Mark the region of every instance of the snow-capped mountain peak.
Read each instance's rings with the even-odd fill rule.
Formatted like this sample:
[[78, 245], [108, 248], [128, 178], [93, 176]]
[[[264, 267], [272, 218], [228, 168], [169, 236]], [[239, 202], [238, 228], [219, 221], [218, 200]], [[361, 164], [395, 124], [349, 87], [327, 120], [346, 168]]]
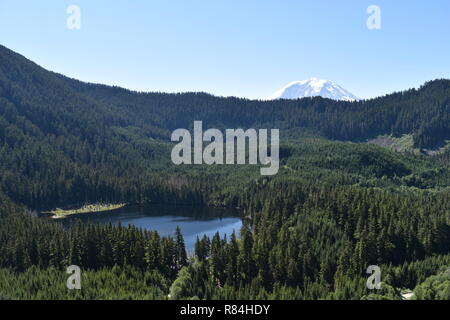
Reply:
[[290, 83], [286, 86], [276, 92], [271, 96], [267, 98], [268, 100], [285, 99], [296, 99], [300, 98], [309, 97], [319, 96], [335, 100], [352, 101], [360, 100], [351, 93], [340, 86], [332, 82], [327, 80], [323, 80], [315, 78], [311, 78], [307, 80], [295, 81]]

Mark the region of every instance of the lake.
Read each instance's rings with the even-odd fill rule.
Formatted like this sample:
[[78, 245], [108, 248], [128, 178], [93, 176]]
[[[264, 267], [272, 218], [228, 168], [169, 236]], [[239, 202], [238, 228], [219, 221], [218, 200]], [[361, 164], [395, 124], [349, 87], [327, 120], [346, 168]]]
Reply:
[[134, 206], [127, 206], [117, 210], [94, 213], [88, 213], [68, 216], [67, 218], [59, 220], [65, 227], [70, 227], [76, 220], [80, 220], [85, 223], [123, 225], [121, 226], [133, 225], [139, 228], [150, 230], [157, 230], [161, 236], [173, 236], [175, 232], [176, 226], [180, 227], [184, 237], [186, 248], [190, 251], [194, 250], [196, 238], [205, 235], [212, 238], [217, 231], [222, 236], [227, 235], [227, 239], [234, 231], [238, 237], [242, 223], [237, 209], [229, 208], [198, 207], [188, 206], [160, 205], [136, 205]]

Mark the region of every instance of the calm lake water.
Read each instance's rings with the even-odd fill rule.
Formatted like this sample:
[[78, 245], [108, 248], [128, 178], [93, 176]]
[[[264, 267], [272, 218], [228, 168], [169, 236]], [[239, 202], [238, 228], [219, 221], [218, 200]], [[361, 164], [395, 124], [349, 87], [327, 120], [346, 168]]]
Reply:
[[238, 236], [242, 223], [237, 209], [227, 208], [196, 207], [188, 206], [153, 205], [144, 205], [140, 206], [129, 206], [116, 210], [97, 213], [91, 213], [69, 216], [68, 218], [59, 220], [64, 226], [69, 227], [78, 219], [86, 223], [122, 225], [122, 226], [133, 225], [140, 228], [148, 230], [157, 230], [161, 236], [173, 235], [177, 226], [180, 227], [184, 237], [186, 247], [190, 252], [194, 249], [196, 237], [200, 238], [206, 235], [212, 238], [217, 231], [222, 237], [226, 234], [228, 239], [234, 230]]

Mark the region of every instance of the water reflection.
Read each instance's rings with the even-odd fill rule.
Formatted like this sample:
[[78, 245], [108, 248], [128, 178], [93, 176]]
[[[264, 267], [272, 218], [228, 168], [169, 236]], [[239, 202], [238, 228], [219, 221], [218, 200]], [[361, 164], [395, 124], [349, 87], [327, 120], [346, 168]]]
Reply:
[[71, 216], [60, 222], [66, 227], [70, 227], [75, 221], [80, 220], [84, 223], [122, 225], [124, 226], [131, 225], [148, 230], [157, 230], [163, 236], [173, 235], [177, 226], [181, 228], [185, 240], [186, 246], [189, 251], [193, 250], [197, 236], [201, 238], [204, 234], [212, 238], [217, 231], [223, 238], [226, 234], [228, 238], [234, 231], [238, 237], [242, 223], [237, 209], [229, 208], [196, 207], [188, 206], [158, 205], [141, 205], [139, 206], [128, 206], [120, 209], [107, 212], [83, 214]]

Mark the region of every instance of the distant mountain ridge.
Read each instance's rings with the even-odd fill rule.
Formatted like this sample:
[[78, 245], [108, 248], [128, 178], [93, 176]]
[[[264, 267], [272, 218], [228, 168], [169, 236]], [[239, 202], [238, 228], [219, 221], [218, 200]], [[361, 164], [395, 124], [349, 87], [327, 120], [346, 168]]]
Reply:
[[[25, 134], [35, 136], [40, 135], [71, 136], [75, 138], [92, 142], [105, 137], [106, 133], [117, 134], [117, 128], [132, 128], [141, 135], [166, 141], [172, 130], [191, 127], [194, 120], [201, 120], [208, 126], [220, 129], [233, 128], [279, 128], [285, 133], [305, 128], [329, 139], [359, 141], [385, 134], [399, 136], [403, 134], [413, 134], [415, 146], [419, 148], [433, 147], [437, 143], [450, 139], [450, 80], [442, 79], [428, 82], [419, 89], [412, 89], [387, 95], [382, 97], [351, 103], [314, 97], [310, 99], [287, 100], [281, 99], [269, 101], [251, 100], [232, 97], [224, 98], [202, 93], [140, 93], [117, 87], [83, 82], [48, 71], [19, 54], [0, 46], [0, 138], [11, 131], [7, 124], [21, 127]], [[10, 138], [17, 139], [18, 132]], [[319, 86], [324, 81], [316, 81]]]
[[345, 89], [329, 80], [323, 80], [315, 78], [311, 78], [307, 80], [293, 81], [267, 98], [267, 100], [286, 99], [297, 99], [307, 97], [314, 97], [318, 96], [340, 101], [356, 101], [360, 99]]
[[48, 71], [17, 53], [0, 46], [0, 160], [0, 190], [14, 201], [32, 207], [47, 207], [67, 203], [105, 201], [140, 202], [150, 194], [150, 199], [159, 199], [163, 188], [173, 188], [154, 173], [170, 165], [170, 136], [172, 131], [179, 128], [191, 129], [195, 120], [202, 120], [205, 128], [279, 128], [281, 144], [290, 139], [302, 138], [306, 133], [331, 140], [364, 141], [377, 136], [411, 134], [415, 148], [429, 148], [450, 139], [450, 80], [436, 80], [428, 82], [419, 89], [413, 89], [373, 99], [350, 103], [314, 97], [308, 99], [267, 101], [217, 97], [203, 93], [168, 94], [164, 93], [140, 93], [117, 87], [83, 82]]

